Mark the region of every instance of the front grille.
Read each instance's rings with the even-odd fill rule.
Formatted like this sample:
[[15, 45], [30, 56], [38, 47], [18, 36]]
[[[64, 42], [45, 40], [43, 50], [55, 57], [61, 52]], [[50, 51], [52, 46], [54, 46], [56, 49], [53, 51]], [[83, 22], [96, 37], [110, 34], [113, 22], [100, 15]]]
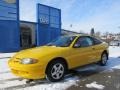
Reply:
[[16, 63], [20, 63], [20, 59], [19, 58], [15, 58], [13, 62]]
[[25, 71], [21, 71], [12, 69], [12, 72], [16, 74], [27, 74], [29, 73]]

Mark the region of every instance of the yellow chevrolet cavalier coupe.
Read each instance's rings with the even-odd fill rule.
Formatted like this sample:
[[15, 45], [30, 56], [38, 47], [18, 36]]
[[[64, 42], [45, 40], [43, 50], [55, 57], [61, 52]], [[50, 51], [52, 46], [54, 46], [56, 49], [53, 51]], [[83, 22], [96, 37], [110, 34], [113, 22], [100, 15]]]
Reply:
[[108, 58], [108, 44], [102, 41], [90, 36], [84, 35], [73, 35], [71, 36], [64, 36], [60, 37], [52, 42], [44, 46], [34, 48], [25, 50], [18, 52], [15, 56], [10, 59], [8, 63], [12, 73], [20, 77], [27, 79], [39, 79], [44, 78], [46, 77], [48, 81], [55, 82], [61, 80], [64, 76], [68, 70], [91, 63], [98, 62], [102, 65], [106, 65]]

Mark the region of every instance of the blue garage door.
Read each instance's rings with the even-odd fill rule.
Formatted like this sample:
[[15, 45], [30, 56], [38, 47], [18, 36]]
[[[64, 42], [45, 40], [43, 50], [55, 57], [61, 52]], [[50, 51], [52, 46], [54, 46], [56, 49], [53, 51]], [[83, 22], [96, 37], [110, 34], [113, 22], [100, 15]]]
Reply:
[[0, 0], [0, 52], [5, 52], [18, 51], [20, 48], [20, 39], [19, 35], [20, 37], [19, 32], [19, 9], [18, 11], [19, 7], [19, 1], [17, 0]]
[[55, 39], [61, 35], [61, 11], [62, 10], [51, 7], [39, 4], [38, 5], [38, 9], [37, 7], [38, 11], [38, 17], [37, 32], [37, 45], [40, 46], [38, 45], [43, 45], [47, 43], [48, 43], [54, 39]]

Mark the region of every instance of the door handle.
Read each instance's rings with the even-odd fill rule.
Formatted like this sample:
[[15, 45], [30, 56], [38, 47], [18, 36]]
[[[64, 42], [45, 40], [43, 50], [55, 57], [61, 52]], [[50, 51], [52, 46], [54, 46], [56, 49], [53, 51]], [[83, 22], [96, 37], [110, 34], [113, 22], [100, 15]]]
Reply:
[[95, 50], [95, 48], [91, 48], [94, 50]]

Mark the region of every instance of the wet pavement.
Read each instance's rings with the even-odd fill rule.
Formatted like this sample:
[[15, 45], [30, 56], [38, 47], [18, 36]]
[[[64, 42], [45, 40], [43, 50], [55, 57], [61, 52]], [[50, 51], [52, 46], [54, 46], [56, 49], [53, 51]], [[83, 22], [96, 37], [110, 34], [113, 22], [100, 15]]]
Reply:
[[69, 87], [67, 90], [98, 90], [95, 88], [89, 88], [85, 85], [92, 83], [93, 82], [97, 82], [99, 84], [104, 86], [103, 90], [120, 90], [120, 70], [116, 70], [118, 69], [115, 70], [111, 72], [107, 72], [97, 73], [94, 71], [92, 72], [91, 70], [89, 74], [89, 72], [84, 72], [82, 73], [87, 74], [89, 75], [85, 77], [83, 76], [81, 80], [79, 81], [81, 82], [76, 83], [79, 85]]
[[120, 59], [119, 57], [117, 58], [112, 58], [108, 61], [108, 65], [106, 66], [100, 66], [94, 65], [96, 64], [86, 66], [82, 68], [79, 68], [79, 70], [75, 70], [71, 72], [73, 72], [73, 75], [75, 75], [79, 76], [80, 80], [81, 81], [77, 82], [77, 84], [72, 86], [67, 89], [68, 90], [120, 90]]

